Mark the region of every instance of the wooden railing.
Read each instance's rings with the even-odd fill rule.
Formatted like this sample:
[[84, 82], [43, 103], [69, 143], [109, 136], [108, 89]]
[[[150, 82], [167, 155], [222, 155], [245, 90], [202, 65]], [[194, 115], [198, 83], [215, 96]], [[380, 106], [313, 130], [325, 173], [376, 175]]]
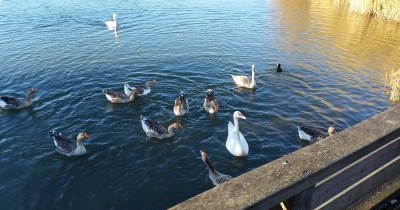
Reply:
[[400, 176], [400, 105], [388, 110], [332, 136], [262, 166], [221, 185], [211, 189], [173, 207], [170, 209], [270, 209], [278, 206], [282, 200], [288, 209], [341, 209], [346, 208], [389, 180]]

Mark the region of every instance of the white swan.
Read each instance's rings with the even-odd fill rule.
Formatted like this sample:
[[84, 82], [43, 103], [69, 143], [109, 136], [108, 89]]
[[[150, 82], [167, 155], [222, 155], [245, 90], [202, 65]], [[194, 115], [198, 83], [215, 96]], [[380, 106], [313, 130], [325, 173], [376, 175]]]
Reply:
[[174, 129], [183, 129], [182, 125], [179, 123], [173, 123], [168, 126], [168, 129], [167, 129], [162, 125], [153, 121], [150, 120], [143, 116], [141, 116], [141, 119], [142, 127], [148, 137], [152, 137], [160, 139], [167, 138], [174, 136]]
[[184, 92], [181, 92], [177, 99], [175, 99], [174, 104], [173, 110], [175, 115], [178, 116], [182, 116], [189, 112], [189, 106], [188, 101]]
[[241, 75], [231, 75], [233, 80], [235, 84], [241, 87], [252, 89], [256, 88], [255, 75], [255, 66], [253, 63], [252, 68], [252, 77], [250, 81], [247, 76]]
[[127, 96], [129, 96], [132, 91], [136, 89], [140, 90], [139, 91], [138, 96], [143, 96], [149, 94], [151, 91], [150, 85], [155, 85], [156, 81], [157, 80], [150, 80], [145, 83], [145, 87], [143, 88], [142, 88], [135, 86], [130, 86], [127, 81], [126, 83], [125, 81], [124, 86], [124, 91]]
[[35, 88], [30, 88], [29, 90], [28, 88], [27, 94], [25, 99], [21, 99], [9, 96], [0, 96], [0, 107], [3, 109], [19, 109], [31, 106], [32, 104], [32, 97], [33, 93], [37, 92], [37, 89]]
[[[317, 129], [312, 127], [302, 126], [297, 126], [298, 130], [299, 138], [310, 142], [314, 142], [318, 141], [327, 137], [326, 133], [323, 132]], [[329, 127], [327, 132], [328, 136], [332, 136], [335, 131], [336, 127], [337, 126], [333, 125]]]
[[247, 143], [244, 137], [240, 131], [239, 130], [239, 125], [238, 118], [245, 119], [247, 118], [239, 111], [235, 111], [233, 115], [234, 122], [234, 126], [229, 120], [228, 127], [228, 135], [226, 143], [226, 147], [231, 154], [235, 156], [246, 156], [248, 153], [249, 148]]
[[111, 30], [115, 30], [117, 27], [117, 21], [116, 17], [118, 16], [114, 13], [113, 14], [113, 20], [107, 21], [105, 23], [108, 29]]
[[206, 89], [205, 97], [203, 105], [204, 111], [205, 109], [208, 113], [213, 114], [219, 111], [219, 105], [215, 97], [214, 93], [212, 89], [208, 89], [207, 91]]
[[223, 174], [217, 171], [213, 166], [211, 162], [208, 158], [207, 154], [201, 150], [200, 151], [201, 157], [203, 162], [205, 163], [208, 168], [209, 172], [209, 177], [213, 184], [216, 186], [232, 179], [234, 178], [232, 176]]
[[126, 103], [134, 101], [139, 92], [140, 91], [136, 89], [132, 91], [129, 96], [127, 96], [121, 93], [113, 91], [107, 90], [105, 90], [103, 91], [105, 95], [107, 100], [112, 103]]
[[63, 135], [59, 132], [55, 130], [53, 130], [51, 135], [53, 138], [54, 143], [59, 153], [68, 156], [77, 156], [82, 155], [86, 153], [86, 149], [84, 146], [82, 141], [86, 139], [90, 138], [90, 135], [86, 133], [81, 132], [77, 135], [77, 139], [75, 143], [63, 137]]

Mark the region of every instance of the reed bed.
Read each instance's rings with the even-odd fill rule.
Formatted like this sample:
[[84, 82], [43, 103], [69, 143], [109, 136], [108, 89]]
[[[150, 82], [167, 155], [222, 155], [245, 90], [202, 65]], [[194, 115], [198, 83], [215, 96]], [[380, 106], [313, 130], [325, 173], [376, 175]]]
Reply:
[[390, 101], [396, 103], [396, 102], [400, 102], [400, 68], [397, 70], [392, 70], [386, 75], [386, 79], [385, 86], [386, 87], [390, 88], [390, 94], [389, 92], [390, 97]]
[[368, 15], [383, 19], [390, 20], [388, 21], [400, 22], [400, 0], [341, 0], [343, 1], [347, 1], [351, 10], [355, 11], [359, 13]]

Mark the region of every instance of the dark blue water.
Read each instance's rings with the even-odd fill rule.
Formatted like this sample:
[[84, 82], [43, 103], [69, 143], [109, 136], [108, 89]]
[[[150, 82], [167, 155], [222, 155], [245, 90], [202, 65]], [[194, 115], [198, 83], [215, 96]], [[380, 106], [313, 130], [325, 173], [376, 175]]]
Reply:
[[[349, 13], [327, 2], [299, 1], [195, 0], [183, 1], [86, 1], [0, 0], [0, 93], [23, 97], [26, 90], [31, 87], [39, 88], [32, 107], [18, 111], [0, 111], [0, 205], [2, 209], [164, 209], [213, 187], [204, 164], [200, 160], [199, 149], [206, 151], [218, 170], [234, 177], [308, 145], [298, 140], [296, 124], [306, 123], [324, 128], [334, 123], [342, 130], [387, 109], [389, 105], [383, 90], [385, 73], [399, 64], [400, 47], [399, 25], [381, 22]], [[108, 103], [102, 93], [102, 89], [121, 89], [124, 81], [140, 85], [151, 78], [158, 81], [152, 93], [129, 104], [115, 105]], [[49, 133], [55, 127], [72, 139], [82, 130], [93, 136], [85, 144], [89, 153], [81, 157], [68, 158], [57, 153]], [[241, 130], [251, 148], [246, 158], [234, 158], [225, 147], [228, 121], [235, 110], [239, 110], [249, 119], [240, 121]], [[165, 124], [181, 122], [185, 128], [170, 140], [147, 140], [140, 124], [140, 114]], [[250, 91], [234, 87], [229, 74], [250, 74], [251, 64], [256, 64], [258, 89]], [[214, 118], [201, 109], [206, 88], [213, 88], [222, 108]], [[187, 116], [177, 118], [172, 113], [173, 100], [182, 89], [188, 94], [191, 110]], [[119, 28], [116, 33], [105, 28], [104, 21], [111, 20], [113, 11], [118, 14]], [[279, 74], [274, 71], [278, 62], [282, 63], [284, 72]]]

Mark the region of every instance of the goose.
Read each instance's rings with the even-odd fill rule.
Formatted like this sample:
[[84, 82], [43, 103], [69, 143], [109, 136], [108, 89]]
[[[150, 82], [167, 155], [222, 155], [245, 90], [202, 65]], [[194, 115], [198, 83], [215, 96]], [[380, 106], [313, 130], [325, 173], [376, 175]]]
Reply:
[[232, 78], [235, 84], [241, 87], [252, 89], [256, 88], [255, 75], [255, 66], [253, 63], [252, 68], [252, 76], [251, 81], [247, 76], [241, 75], [231, 75]]
[[127, 81], [126, 83], [125, 81], [124, 86], [124, 91], [127, 96], [129, 96], [132, 91], [136, 89], [140, 90], [138, 96], [143, 96], [149, 94], [151, 91], [150, 86], [155, 84], [156, 82], [156, 80], [150, 80], [145, 83], [145, 88], [135, 87], [137, 86], [130, 86]]
[[205, 109], [208, 113], [213, 114], [219, 111], [219, 105], [214, 95], [214, 93], [212, 89], [207, 89], [205, 93], [205, 97], [203, 105], [204, 111]]
[[178, 98], [175, 99], [174, 104], [173, 110], [175, 115], [178, 116], [182, 116], [189, 112], [189, 106], [188, 101], [184, 92], [181, 92], [178, 97]]
[[115, 30], [117, 27], [117, 20], [116, 18], [117, 16], [114, 12], [113, 15], [113, 20], [107, 21], [105, 23], [109, 30]]
[[282, 72], [283, 71], [281, 67], [281, 64], [279, 63], [278, 62], [276, 72]]
[[10, 96], [0, 96], [0, 107], [3, 109], [19, 109], [31, 106], [32, 104], [32, 95], [38, 90], [35, 88], [31, 88], [27, 90], [26, 98], [24, 99], [22, 99]]
[[77, 156], [82, 155], [86, 153], [86, 149], [83, 144], [83, 140], [90, 138], [90, 134], [82, 132], [78, 133], [76, 142], [72, 142], [72, 141], [67, 139], [63, 136], [61, 132], [54, 130], [53, 129], [51, 136], [53, 137], [54, 143], [58, 152], [61, 154], [68, 156]]
[[162, 125], [159, 123], [157, 123], [141, 115], [141, 119], [142, 127], [145, 132], [147, 136], [151, 138], [151, 137], [161, 139], [168, 138], [174, 136], [174, 129], [179, 129], [179, 130], [183, 129], [182, 125], [179, 123], [173, 123], [168, 126], [168, 129], [167, 129]]
[[104, 94], [105, 94], [107, 100], [112, 103], [126, 103], [134, 101], [140, 90], [136, 89], [132, 91], [129, 96], [127, 96], [123, 94], [116, 92], [108, 90], [104, 90]]
[[[323, 132], [313, 127], [303, 126], [297, 126], [300, 139], [312, 142], [314, 142], [318, 141], [327, 137], [326, 133]], [[329, 127], [327, 132], [328, 136], [330, 136], [334, 134], [336, 127], [337, 126], [333, 125]]]
[[234, 123], [233, 125], [229, 120], [228, 127], [228, 134], [226, 143], [226, 147], [231, 154], [235, 156], [246, 156], [248, 153], [249, 148], [247, 143], [244, 137], [240, 131], [239, 130], [239, 125], [238, 118], [245, 119], [247, 118], [239, 111], [235, 111], [233, 115]]
[[200, 152], [202, 160], [207, 167], [209, 171], [209, 177], [213, 184], [216, 186], [221, 184], [234, 178], [232, 176], [223, 174], [217, 171], [213, 166], [207, 155], [204, 151], [200, 150]]

